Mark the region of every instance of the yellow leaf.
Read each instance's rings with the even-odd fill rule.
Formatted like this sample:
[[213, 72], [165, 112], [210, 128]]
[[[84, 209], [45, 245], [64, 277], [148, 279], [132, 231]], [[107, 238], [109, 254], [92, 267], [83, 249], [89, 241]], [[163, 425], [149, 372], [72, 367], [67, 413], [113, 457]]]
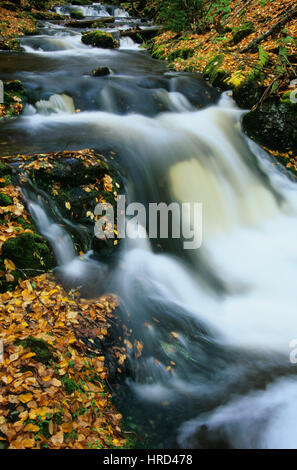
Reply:
[[65, 205], [66, 209], [70, 210], [71, 208], [71, 204], [68, 202], [66, 202]]
[[61, 427], [63, 431], [64, 432], [71, 433], [73, 429], [73, 427], [72, 423], [63, 423], [61, 426]]
[[23, 403], [28, 403], [33, 397], [34, 396], [30, 393], [26, 393], [28, 394], [23, 394], [19, 396], [19, 400]]
[[31, 423], [27, 425], [24, 429], [25, 431], [30, 432], [35, 432], [39, 431], [40, 427], [39, 429], [39, 426], [35, 425]]
[[13, 263], [14, 262], [8, 259], [5, 259], [4, 262], [5, 267], [6, 271], [13, 270], [15, 270], [15, 264]]

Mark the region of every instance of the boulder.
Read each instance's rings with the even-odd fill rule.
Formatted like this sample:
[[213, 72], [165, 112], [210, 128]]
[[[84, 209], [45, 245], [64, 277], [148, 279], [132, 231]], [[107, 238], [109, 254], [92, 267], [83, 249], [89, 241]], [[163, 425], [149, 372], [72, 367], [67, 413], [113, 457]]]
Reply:
[[83, 34], [81, 39], [84, 44], [90, 45], [94, 47], [103, 48], [115, 48], [119, 47], [119, 45], [118, 41], [114, 40], [113, 36], [109, 33], [101, 32], [103, 31], [95, 30], [97, 31], [88, 32]]
[[99, 77], [106, 76], [110, 74], [110, 69], [108, 67], [104, 66], [101, 66], [97, 68], [92, 71], [94, 77]]
[[272, 150], [285, 151], [292, 150], [297, 151], [297, 128], [296, 124], [297, 120], [297, 104], [292, 103], [288, 100], [284, 101], [280, 101], [277, 97], [272, 97], [263, 102], [258, 108], [244, 115], [242, 122], [245, 132], [254, 140], [258, 143]]
[[84, 18], [84, 14], [79, 10], [73, 10], [70, 15], [72, 19], [74, 19], [79, 20]]

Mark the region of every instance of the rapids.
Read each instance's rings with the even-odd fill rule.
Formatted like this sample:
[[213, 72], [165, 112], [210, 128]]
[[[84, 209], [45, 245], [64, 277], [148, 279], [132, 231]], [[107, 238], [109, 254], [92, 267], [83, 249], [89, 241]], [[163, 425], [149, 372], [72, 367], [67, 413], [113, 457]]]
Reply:
[[[22, 39], [23, 54], [0, 52], [0, 79], [20, 78], [25, 86], [27, 101], [23, 116], [0, 125], [0, 155], [94, 148], [108, 156], [115, 151], [118, 166], [127, 174], [126, 192], [129, 202], [203, 202], [203, 244], [198, 250], [183, 250], [180, 239], [159, 240], [163, 248], [162, 252], [148, 239], [127, 239], [118, 255], [116, 267], [110, 268], [93, 258], [91, 252], [82, 260], [77, 256], [71, 237], [59, 224], [59, 215], [56, 210], [56, 221], [32, 191], [24, 190], [28, 206], [41, 232], [51, 243], [57, 259], [59, 277], [71, 286], [92, 285], [92, 296], [103, 289], [120, 294], [124, 306], [119, 313], [130, 324], [135, 338], [144, 344], [142, 358], [129, 357], [129, 372], [116, 404], [128, 423], [132, 421], [148, 447], [249, 448], [297, 448], [296, 420], [297, 414], [297, 393], [296, 366], [290, 363], [291, 341], [297, 337], [296, 287], [297, 259], [294, 247], [297, 234], [297, 184], [275, 165], [271, 157], [241, 132], [240, 120], [243, 112], [237, 109], [228, 93], [221, 95], [197, 74], [172, 72], [128, 38], [122, 39], [120, 50], [106, 50], [88, 47], [80, 42], [80, 31], [43, 21], [38, 35]], [[118, 38], [120, 29], [141, 23], [122, 10], [108, 5], [96, 4], [78, 8], [89, 17], [116, 16], [115, 24], [105, 29]], [[99, 66], [108, 66], [112, 73], [105, 77], [92, 77], [92, 70]], [[78, 7], [57, 7], [56, 12], [67, 14]]]

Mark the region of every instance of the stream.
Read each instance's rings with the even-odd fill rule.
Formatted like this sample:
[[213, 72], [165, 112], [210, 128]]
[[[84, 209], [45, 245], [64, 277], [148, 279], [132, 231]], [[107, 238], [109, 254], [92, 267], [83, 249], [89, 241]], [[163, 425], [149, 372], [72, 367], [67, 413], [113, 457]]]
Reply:
[[[88, 285], [91, 281], [95, 292], [104, 281], [107, 291], [118, 293], [123, 303], [123, 317], [128, 312], [133, 337], [143, 343], [143, 351], [141, 357], [129, 356], [129, 373], [116, 400], [119, 410], [142, 438], [144, 448], [297, 448], [297, 393], [296, 366], [290, 362], [291, 343], [297, 336], [296, 288], [297, 256], [294, 249], [297, 233], [297, 184], [289, 178], [285, 170], [281, 171], [268, 154], [243, 134], [239, 123], [243, 112], [237, 108], [228, 93], [221, 94], [197, 74], [172, 71], [129, 38], [120, 38], [119, 31], [133, 26], [154, 27], [149, 23], [131, 17], [123, 9], [96, 4], [89, 7], [79, 7], [87, 17], [116, 16], [115, 22], [105, 29], [121, 42], [116, 50], [92, 48], [81, 43], [81, 29], [72, 29], [59, 22], [41, 21], [38, 35], [22, 38], [23, 53], [0, 52], [0, 79], [20, 79], [25, 87], [27, 102], [21, 117], [0, 124], [0, 156], [93, 148], [107, 156], [116, 152], [117, 163], [126, 176], [126, 193], [128, 201], [146, 204], [153, 202], [203, 203], [203, 244], [198, 250], [184, 250], [180, 239], [161, 240], [162, 252], [147, 238], [125, 240], [112, 269], [87, 255], [83, 261], [76, 254], [71, 237], [27, 194], [28, 207], [40, 231], [52, 244], [63, 276]], [[91, 71], [100, 66], [110, 67], [111, 75], [93, 78]], [[74, 7], [57, 7], [56, 12], [68, 15]]]

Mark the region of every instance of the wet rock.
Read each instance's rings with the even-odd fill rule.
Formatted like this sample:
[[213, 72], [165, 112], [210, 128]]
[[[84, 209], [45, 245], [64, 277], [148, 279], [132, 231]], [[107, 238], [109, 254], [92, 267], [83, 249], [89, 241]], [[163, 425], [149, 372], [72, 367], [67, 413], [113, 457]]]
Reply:
[[242, 122], [244, 130], [249, 136], [251, 138], [261, 145], [265, 146], [272, 150], [284, 151], [291, 150], [297, 151], [297, 104], [294, 104], [289, 101], [280, 101], [276, 96], [275, 98], [271, 98], [262, 103], [258, 108], [244, 115]]
[[153, 39], [158, 33], [158, 31], [162, 28], [158, 26], [154, 26], [156, 27], [146, 28], [141, 28], [137, 27], [129, 30], [125, 30], [121, 31], [120, 32], [121, 37], [129, 37], [134, 41], [137, 43], [141, 44], [145, 41]]
[[108, 67], [104, 66], [101, 66], [97, 68], [92, 71], [94, 77], [99, 77], [106, 76], [110, 74], [110, 69]]
[[71, 18], [74, 19], [79, 20], [84, 18], [84, 14], [79, 10], [73, 10], [70, 14]]
[[81, 39], [84, 44], [90, 45], [94, 47], [103, 48], [115, 48], [119, 47], [119, 45], [118, 41], [114, 40], [113, 36], [109, 33], [106, 33], [98, 30], [96, 31], [88, 32], [83, 34]]
[[265, 90], [264, 86], [258, 84], [256, 80], [250, 80], [246, 81], [237, 87], [233, 88], [233, 98], [238, 106], [243, 109], [250, 109], [258, 103], [262, 96]]

